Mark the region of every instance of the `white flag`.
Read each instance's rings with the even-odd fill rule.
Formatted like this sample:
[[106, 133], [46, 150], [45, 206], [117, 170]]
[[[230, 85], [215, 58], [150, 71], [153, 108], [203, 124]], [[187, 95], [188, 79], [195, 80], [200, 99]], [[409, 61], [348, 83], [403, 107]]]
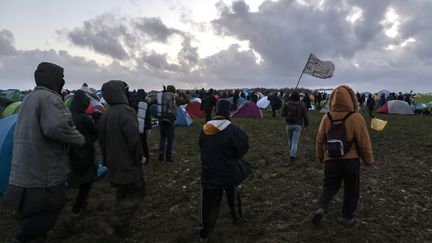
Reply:
[[312, 76], [323, 79], [331, 78], [335, 69], [335, 68], [334, 64], [330, 61], [322, 61], [318, 59], [315, 55], [311, 54], [304, 69], [304, 73], [305, 73]]

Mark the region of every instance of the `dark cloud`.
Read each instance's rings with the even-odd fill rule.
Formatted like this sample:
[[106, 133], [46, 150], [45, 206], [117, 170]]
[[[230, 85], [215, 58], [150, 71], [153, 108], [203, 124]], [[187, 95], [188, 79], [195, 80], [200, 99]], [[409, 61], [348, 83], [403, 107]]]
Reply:
[[[129, 35], [126, 27], [122, 25], [120, 20], [111, 14], [107, 14], [100, 16], [93, 20], [85, 21], [83, 27], [73, 29], [73, 30], [66, 33], [68, 39], [75, 45], [92, 49], [96, 52], [109, 56], [113, 58], [123, 60], [129, 57], [128, 53], [122, 44], [122, 40], [133, 40], [132, 36]], [[129, 39], [126, 37], [132, 37]]]
[[14, 46], [14, 37], [12, 33], [8, 30], [2, 29], [4, 30], [0, 30], [0, 55], [6, 55], [4, 56], [11, 55], [12, 55], [16, 53], [16, 50]]
[[150, 41], [155, 41], [163, 43], [166, 43], [169, 37], [175, 34], [179, 34], [182, 35], [182, 32], [178, 30], [173, 28], [169, 28], [162, 22], [160, 18], [153, 18], [141, 17], [143, 18], [134, 19], [133, 21], [135, 26], [138, 33], [140, 33], [149, 38]]

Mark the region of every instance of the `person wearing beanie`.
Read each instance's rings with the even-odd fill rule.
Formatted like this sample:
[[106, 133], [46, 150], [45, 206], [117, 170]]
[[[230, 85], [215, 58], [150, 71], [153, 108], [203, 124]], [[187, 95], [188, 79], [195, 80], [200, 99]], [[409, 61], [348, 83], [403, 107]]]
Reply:
[[[324, 181], [323, 190], [318, 203], [318, 208], [313, 217], [312, 223], [317, 225], [327, 212], [329, 203], [339, 190], [342, 180], [344, 184], [344, 192], [342, 213], [344, 225], [352, 225], [354, 222], [354, 213], [357, 207], [359, 196], [360, 177], [359, 172], [361, 159], [366, 166], [372, 165], [373, 161], [372, 146], [366, 123], [363, 117], [359, 112], [359, 105], [354, 91], [348, 86], [343, 85], [334, 89], [329, 99], [329, 112], [323, 116], [318, 131], [316, 139], [316, 154], [320, 164], [324, 166]], [[327, 151], [326, 146], [328, 132], [331, 126], [330, 116], [333, 121], [345, 119], [344, 124], [345, 132], [344, 130], [345, 140], [351, 143], [351, 148], [340, 157], [336, 158], [332, 158]]]
[[288, 137], [288, 141], [290, 154], [290, 162], [292, 163], [296, 160], [297, 156], [298, 145], [299, 143], [302, 130], [302, 125], [304, 125], [303, 131], [307, 133], [308, 122], [307, 109], [304, 103], [300, 101], [300, 97], [298, 92], [293, 92], [289, 98], [288, 102], [284, 104], [281, 114], [282, 117], [285, 117], [286, 125], [286, 132]]
[[68, 152], [71, 145], [79, 147], [85, 144], [85, 139], [74, 125], [71, 113], [65, 106], [61, 92], [65, 83], [62, 67], [52, 63], [42, 62], [38, 66], [34, 74], [37, 87], [24, 98], [17, 120], [13, 142], [13, 154], [9, 184], [7, 191], [2, 199], [2, 205], [15, 211], [19, 219], [20, 230], [13, 242], [45, 242], [47, 232], [53, 228], [66, 203], [65, 190], [65, 184], [69, 171], [69, 157]]
[[230, 101], [221, 98], [216, 105], [216, 116], [205, 124], [199, 138], [199, 142], [202, 166], [201, 169], [201, 199], [199, 207], [200, 216], [199, 214], [200, 225], [199, 236], [201, 242], [206, 242], [208, 238], [215, 226], [222, 197], [224, 191], [226, 193], [233, 223], [238, 222], [242, 216], [242, 210], [238, 186], [251, 172], [249, 164], [241, 159], [249, 149], [248, 136], [237, 126], [230, 121], [230, 111], [231, 105]]

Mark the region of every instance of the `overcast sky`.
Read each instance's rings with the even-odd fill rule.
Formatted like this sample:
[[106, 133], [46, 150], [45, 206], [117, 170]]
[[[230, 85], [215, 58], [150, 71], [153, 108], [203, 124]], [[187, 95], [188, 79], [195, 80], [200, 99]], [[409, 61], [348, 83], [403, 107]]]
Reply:
[[341, 84], [348, 84], [356, 90], [376, 92], [383, 89], [394, 91], [432, 92], [432, 30], [429, 17], [432, 12], [432, 1], [426, 0], [282, 0], [278, 1], [248, 0], [241, 1], [221, 0], [148, 0], [144, 1], [136, 0], [121, 1], [113, 0], [0, 0], [0, 89], [14, 88], [29, 89], [34, 87], [33, 73], [37, 65], [42, 61], [53, 62], [65, 68], [66, 89], [78, 89], [84, 81], [98, 90], [104, 82], [114, 79], [125, 80], [132, 88], [161, 89], [162, 85], [173, 84], [178, 88], [228, 88], [255, 87], [278, 88], [295, 86], [310, 52], [325, 61], [332, 61], [336, 68], [332, 79], [318, 79], [307, 75], [303, 76], [300, 86], [310, 88], [331, 88]]

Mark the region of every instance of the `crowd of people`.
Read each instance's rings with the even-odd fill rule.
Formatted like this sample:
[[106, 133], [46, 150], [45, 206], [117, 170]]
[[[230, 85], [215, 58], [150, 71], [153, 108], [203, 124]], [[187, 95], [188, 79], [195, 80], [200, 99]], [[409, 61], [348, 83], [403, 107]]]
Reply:
[[[72, 208], [72, 214], [79, 215], [85, 213], [88, 197], [96, 175], [95, 150], [98, 146], [108, 170], [108, 180], [115, 190], [115, 201], [113, 209], [100, 226], [108, 239], [116, 243], [127, 235], [130, 221], [140, 207], [145, 197], [145, 182], [142, 165], [149, 162], [149, 152], [147, 138], [152, 126], [149, 104], [145, 91], [141, 89], [131, 95], [128, 84], [120, 80], [112, 80], [102, 84], [102, 96], [109, 107], [104, 113], [87, 114], [86, 109], [90, 102], [90, 98], [85, 89], [76, 91], [70, 109], [65, 106], [62, 91], [65, 81], [62, 67], [52, 63], [43, 62], [38, 65], [34, 75], [37, 87], [24, 98], [16, 125], [13, 155], [9, 187], [1, 202], [4, 206], [16, 212], [19, 220], [19, 232], [12, 242], [44, 242], [47, 234], [54, 226], [66, 203], [65, 184], [80, 187]], [[242, 217], [242, 204], [238, 188], [251, 172], [251, 165], [243, 159], [249, 148], [248, 134], [230, 120], [230, 113], [238, 104], [225, 99], [231, 96], [233, 100], [243, 97], [255, 102], [260, 98], [259, 89], [247, 94], [239, 90], [221, 94], [211, 89], [199, 91], [195, 94], [203, 100], [201, 110], [207, 115], [199, 139], [201, 161], [201, 194], [199, 206], [199, 242], [207, 242], [215, 226], [223, 192], [226, 193], [233, 223], [240, 221]], [[322, 117], [316, 140], [316, 154], [324, 170], [324, 180], [323, 191], [312, 220], [317, 225], [328, 211], [328, 205], [339, 189], [341, 182], [344, 181], [344, 199], [342, 213], [344, 225], [352, 225], [359, 196], [360, 179], [359, 175], [360, 161], [371, 166], [373, 160], [371, 143], [364, 118], [360, 113], [356, 95], [349, 86], [340, 86], [333, 91], [329, 98], [329, 112]], [[285, 94], [278, 92], [268, 95], [274, 117], [277, 110], [282, 108], [281, 115], [285, 119], [291, 164], [296, 161], [299, 141], [302, 132], [307, 132], [309, 124], [308, 109], [311, 104], [326, 98], [326, 94], [317, 93], [313, 101], [307, 93], [302, 100], [300, 94], [295, 91]], [[156, 98], [160, 139], [158, 159], [173, 164], [173, 142], [175, 135], [175, 111], [177, 107], [190, 102], [187, 94], [179, 91], [172, 85], [168, 85]]]

